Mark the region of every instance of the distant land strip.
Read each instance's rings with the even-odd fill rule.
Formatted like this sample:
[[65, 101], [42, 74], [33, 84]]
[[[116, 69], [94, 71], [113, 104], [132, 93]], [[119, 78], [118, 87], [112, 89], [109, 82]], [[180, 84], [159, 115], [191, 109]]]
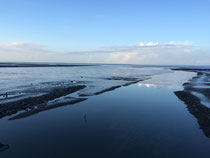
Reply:
[[90, 66], [97, 66], [99, 65], [84, 64], [0, 64], [0, 68], [4, 68], [9, 67], [7, 68], [12, 67], [75, 67]]

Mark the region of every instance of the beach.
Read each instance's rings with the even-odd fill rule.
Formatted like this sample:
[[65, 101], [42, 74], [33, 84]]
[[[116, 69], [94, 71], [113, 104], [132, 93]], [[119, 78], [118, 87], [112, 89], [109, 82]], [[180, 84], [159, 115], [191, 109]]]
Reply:
[[1, 97], [0, 98], [0, 124], [2, 128], [0, 135], [0, 143], [8, 146], [0, 154], [1, 157], [6, 158], [18, 155], [22, 157], [87, 157], [135, 157], [196, 157], [202, 157], [204, 158], [210, 154], [208, 149], [210, 145], [209, 138], [209, 96], [209, 69], [168, 66], [106, 65], [91, 65], [93, 66], [55, 67], [4, 67], [0, 68]]

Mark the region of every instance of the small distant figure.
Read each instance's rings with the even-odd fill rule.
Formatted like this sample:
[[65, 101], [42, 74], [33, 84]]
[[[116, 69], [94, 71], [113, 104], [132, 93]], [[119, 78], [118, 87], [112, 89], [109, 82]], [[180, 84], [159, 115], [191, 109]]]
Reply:
[[85, 113], [84, 118], [85, 123], [87, 123], [87, 113], [86, 115]]
[[83, 76], [80, 77], [83, 78]]
[[8, 98], [8, 93], [6, 91], [5, 97]]

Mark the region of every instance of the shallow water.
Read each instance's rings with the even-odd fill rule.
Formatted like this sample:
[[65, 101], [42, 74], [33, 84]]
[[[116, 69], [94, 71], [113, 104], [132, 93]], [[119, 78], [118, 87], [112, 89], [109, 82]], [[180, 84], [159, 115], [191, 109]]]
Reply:
[[[113, 91], [96, 96], [89, 97], [88, 100], [79, 103], [42, 112], [32, 116], [16, 120], [8, 121], [9, 116], [0, 120], [0, 142], [9, 145], [9, 149], [0, 153], [1, 158], [21, 157], [22, 158], [52, 157], [50, 158], [65, 157], [83, 158], [88, 157], [95, 158], [102, 157], [106, 158], [129, 157], [136, 158], [142, 157], [179, 158], [183, 157], [198, 158], [205, 158], [210, 156], [210, 141], [199, 128], [197, 121], [188, 111], [185, 104], [176, 97], [174, 91], [182, 88], [181, 84], [174, 84], [174, 82], [166, 81], [162, 82], [168, 75], [156, 75], [153, 79], [129, 86], [120, 88]], [[182, 72], [173, 73], [178, 79], [180, 75], [183, 76]], [[182, 83], [187, 77], [176, 83]], [[174, 78], [172, 74], [169, 75]]]
[[146, 68], [138, 67], [134, 67], [130, 65], [96, 65], [98, 66], [76, 67], [26, 67], [4, 68], [0, 68], [0, 104], [4, 94], [7, 92], [11, 96], [17, 96], [17, 100], [21, 95], [36, 95], [48, 89], [53, 87], [64, 86], [71, 84], [84, 84], [88, 87], [79, 92], [82, 94], [91, 95], [105, 89], [118, 85], [122, 85], [128, 82], [121, 80], [106, 80], [106, 78], [119, 77], [123, 77], [144, 79], [150, 77], [148, 76], [164, 73], [171, 73], [170, 69], [165, 69], [156, 67]]

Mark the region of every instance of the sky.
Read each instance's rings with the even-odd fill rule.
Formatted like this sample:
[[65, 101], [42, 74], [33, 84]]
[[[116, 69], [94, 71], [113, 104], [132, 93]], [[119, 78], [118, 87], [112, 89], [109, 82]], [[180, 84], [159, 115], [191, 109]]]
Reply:
[[175, 65], [180, 64], [191, 65], [210, 65], [210, 8], [210, 0], [175, 0], [177, 1], [166, 0], [85, 0], [0, 0], [0, 62], [58, 62], [81, 63], [92, 63], [149, 64]]

